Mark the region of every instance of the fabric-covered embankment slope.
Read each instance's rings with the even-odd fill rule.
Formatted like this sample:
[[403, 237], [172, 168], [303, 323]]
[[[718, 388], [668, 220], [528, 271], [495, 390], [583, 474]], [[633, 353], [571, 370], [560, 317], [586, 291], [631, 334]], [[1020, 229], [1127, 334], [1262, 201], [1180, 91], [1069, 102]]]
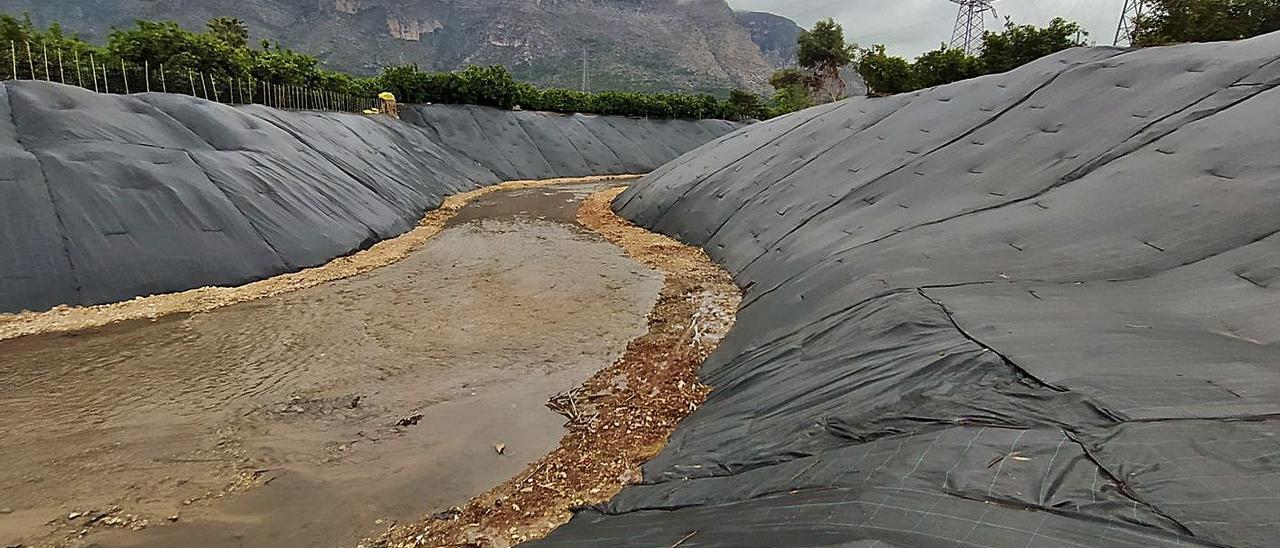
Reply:
[[[184, 96], [160, 94], [104, 95], [69, 86], [39, 82], [4, 82], [0, 87], [0, 293], [0, 312], [46, 309], [59, 304], [90, 305], [211, 285], [234, 285], [316, 265], [409, 230], [425, 211], [439, 207], [443, 196], [503, 180], [645, 172], [735, 128], [724, 121], [654, 121], [509, 112], [477, 107], [428, 107], [438, 121], [407, 123], [381, 117], [312, 112], [284, 112], [259, 106], [232, 107]], [[483, 132], [484, 139], [471, 138], [472, 127]]]
[[796, 113], [723, 138], [651, 174], [614, 202], [625, 218], [700, 246], [729, 268], [747, 294], [735, 328], [701, 373], [714, 392], [645, 469], [645, 484], [628, 488], [605, 507], [584, 512], [543, 541], [547, 546], [598, 545], [671, 546], [1131, 546], [1198, 545], [1273, 546], [1280, 540], [1280, 158], [1280, 33], [1245, 41], [1129, 51], [1105, 48], [1070, 50], [1011, 72], [886, 99], [857, 98]]

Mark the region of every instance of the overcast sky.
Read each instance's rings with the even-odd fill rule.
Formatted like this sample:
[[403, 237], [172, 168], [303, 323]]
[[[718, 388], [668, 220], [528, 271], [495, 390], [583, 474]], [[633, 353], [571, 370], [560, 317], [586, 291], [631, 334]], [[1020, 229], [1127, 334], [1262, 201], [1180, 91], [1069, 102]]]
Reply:
[[[727, 0], [735, 9], [773, 12], [788, 17], [807, 28], [817, 20], [832, 17], [843, 25], [847, 40], [865, 46], [883, 43], [891, 53], [912, 58], [950, 40], [959, 6], [947, 0]], [[995, 0], [993, 4], [1001, 19], [988, 19], [988, 29], [1000, 26], [1005, 16], [1011, 16], [1015, 22], [1044, 25], [1057, 16], [1078, 22], [1090, 33], [1089, 40], [1102, 44], [1111, 44], [1124, 0]]]

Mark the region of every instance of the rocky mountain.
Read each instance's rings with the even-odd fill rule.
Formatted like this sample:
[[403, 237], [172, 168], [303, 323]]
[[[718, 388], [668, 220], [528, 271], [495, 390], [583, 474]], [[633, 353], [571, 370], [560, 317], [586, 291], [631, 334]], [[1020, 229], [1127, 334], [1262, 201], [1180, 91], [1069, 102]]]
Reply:
[[29, 12], [39, 25], [59, 20], [65, 28], [88, 38], [101, 38], [111, 26], [128, 25], [137, 18], [175, 20], [190, 28], [200, 28], [207, 19], [218, 16], [238, 17], [248, 24], [255, 39], [277, 40], [297, 50], [317, 55], [330, 68], [371, 75], [386, 65], [414, 63], [427, 70], [450, 70], [468, 64], [504, 64], [520, 78], [540, 84], [576, 88], [580, 86], [586, 57], [588, 88], [648, 91], [709, 91], [740, 87], [764, 93], [770, 72], [794, 53], [794, 37], [789, 54], [785, 41], [795, 24], [783, 18], [759, 13], [736, 15], [724, 0], [0, 0], [0, 12]]
[[776, 68], [781, 68], [795, 65], [797, 61], [797, 40], [803, 29], [790, 19], [767, 12], [753, 12], [743, 11], [735, 14], [738, 23], [747, 30], [752, 40], [761, 50], [768, 62]]

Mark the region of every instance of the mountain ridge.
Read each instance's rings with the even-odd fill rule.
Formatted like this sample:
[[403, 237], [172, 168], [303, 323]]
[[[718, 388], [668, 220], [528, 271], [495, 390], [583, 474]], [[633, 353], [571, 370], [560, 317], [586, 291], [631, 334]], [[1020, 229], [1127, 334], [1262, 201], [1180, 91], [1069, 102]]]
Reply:
[[580, 88], [585, 55], [589, 90], [720, 92], [734, 87], [767, 94], [767, 80], [773, 69], [794, 62], [794, 49], [778, 42], [796, 24], [779, 16], [734, 11], [722, 0], [332, 0], [1, 0], [0, 12], [30, 13], [34, 22], [42, 26], [58, 21], [68, 31], [101, 41], [112, 27], [129, 26], [134, 19], [172, 20], [196, 30], [212, 17], [236, 17], [246, 22], [255, 41], [264, 39], [317, 56], [326, 67], [359, 75], [373, 75], [386, 66], [416, 64], [425, 70], [452, 70], [470, 64], [507, 66], [519, 78], [539, 85]]

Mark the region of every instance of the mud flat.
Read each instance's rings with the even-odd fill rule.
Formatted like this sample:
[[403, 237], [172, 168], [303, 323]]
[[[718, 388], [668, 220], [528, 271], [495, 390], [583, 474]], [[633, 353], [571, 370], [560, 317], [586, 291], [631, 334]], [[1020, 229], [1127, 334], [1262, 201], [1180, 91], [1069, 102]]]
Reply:
[[[709, 336], [680, 324], [655, 327], [652, 308], [715, 309], [699, 292], [671, 293], [671, 283], [624, 244], [630, 254], [575, 222], [581, 200], [612, 183], [553, 186], [509, 185], [430, 220], [404, 240], [385, 242], [366, 252], [383, 258], [369, 263], [353, 256], [338, 270], [301, 272], [290, 281], [266, 280], [247, 290], [208, 289], [203, 296], [163, 296], [110, 308], [59, 310], [42, 317], [9, 317], [0, 351], [0, 436], [6, 441], [0, 448], [0, 546], [347, 546], [429, 511], [447, 510], [521, 472], [558, 446], [566, 419], [545, 407], [548, 398], [587, 383], [588, 391], [601, 389], [593, 374], [643, 345], [646, 329], [692, 336], [678, 360], [689, 399], [670, 402], [685, 408], [702, 395], [689, 370]], [[643, 431], [636, 447], [637, 457], [655, 453], [662, 438]], [[627, 379], [632, 390], [648, 386], [638, 378], [617, 375], [616, 364], [605, 381]], [[594, 392], [577, 390], [573, 405], [585, 413]], [[604, 425], [614, 417], [603, 408], [588, 424]], [[608, 484], [590, 500], [604, 500], [618, 488]], [[654, 417], [654, 430], [670, 422], [664, 414]], [[648, 391], [631, 404], [649, 400]]]
[[508, 481], [459, 507], [444, 508], [417, 522], [391, 525], [385, 534], [359, 544], [364, 548], [436, 546], [509, 546], [545, 535], [571, 518], [572, 509], [609, 500], [626, 485], [641, 481], [640, 466], [662, 450], [675, 426], [702, 403], [710, 389], [698, 380], [697, 369], [732, 327], [741, 296], [728, 274], [713, 264], [703, 251], [632, 225], [611, 212], [610, 203], [623, 189], [615, 188], [591, 195], [578, 213], [578, 221], [625, 250], [629, 256], [662, 273], [665, 280], [658, 300], [648, 318], [648, 332], [631, 342], [620, 360], [590, 377], [582, 386], [554, 398], [548, 403], [569, 418], [569, 431], [552, 452], [532, 463]]

